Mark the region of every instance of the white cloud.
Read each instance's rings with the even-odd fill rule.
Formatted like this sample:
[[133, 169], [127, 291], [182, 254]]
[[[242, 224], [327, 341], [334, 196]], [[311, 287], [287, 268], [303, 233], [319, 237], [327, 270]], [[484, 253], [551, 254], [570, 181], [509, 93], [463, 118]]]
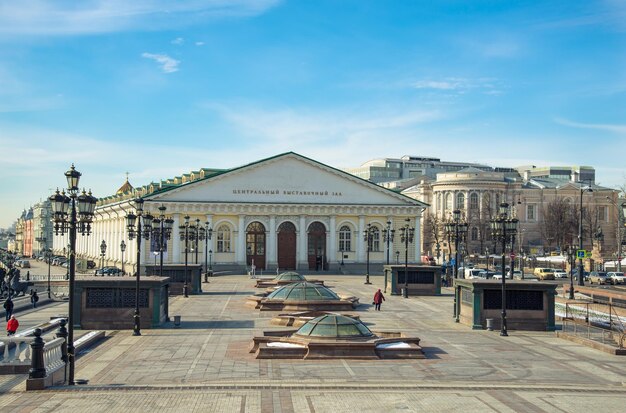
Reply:
[[203, 46], [205, 43], [201, 41], [198, 41], [194, 43], [196, 44], [194, 45], [199, 46]]
[[481, 90], [486, 94], [495, 95], [503, 93], [501, 92], [498, 79], [490, 78], [466, 79], [468, 78], [447, 77], [449, 78], [437, 79], [427, 79], [409, 82], [408, 83], [410, 87], [417, 89], [431, 90], [448, 91], [453, 91], [459, 94], [465, 93], [470, 90]]
[[184, 38], [180, 37], [177, 37], [177, 38], [171, 41], [171, 44], [177, 45], [181, 45], [184, 44]]
[[576, 122], [561, 118], [556, 118], [555, 122], [562, 125], [576, 128], [585, 129], [590, 129], [597, 130], [606, 131], [619, 134], [626, 134], [626, 124], [602, 124], [586, 123]]
[[144, 53], [141, 56], [145, 58], [154, 60], [161, 65], [161, 68], [164, 73], [172, 73], [178, 71], [178, 65], [181, 62], [164, 54], [160, 54]]
[[66, 35], [100, 33], [145, 29], [180, 27], [216, 18], [253, 16], [261, 14], [280, 3], [280, 0], [192, 0], [184, 1], [156, 0], [83, 0], [79, 2], [72, 0], [22, 0], [18, 1], [3, 1], [0, 7], [0, 34], [17, 35]]

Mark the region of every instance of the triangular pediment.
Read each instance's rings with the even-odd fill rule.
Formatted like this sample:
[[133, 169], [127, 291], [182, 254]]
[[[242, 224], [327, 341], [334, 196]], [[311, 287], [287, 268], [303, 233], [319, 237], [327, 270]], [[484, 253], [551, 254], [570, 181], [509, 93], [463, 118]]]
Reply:
[[423, 203], [354, 176], [295, 153], [289, 152], [185, 184], [149, 195], [147, 199], [158, 201], [191, 202], [251, 203], [359, 205], [428, 206]]

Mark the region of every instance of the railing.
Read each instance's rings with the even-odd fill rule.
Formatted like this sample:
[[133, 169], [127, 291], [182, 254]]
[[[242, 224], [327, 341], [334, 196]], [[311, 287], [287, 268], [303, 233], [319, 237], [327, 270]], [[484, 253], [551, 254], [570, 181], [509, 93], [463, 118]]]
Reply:
[[[29, 281], [47, 281], [48, 279], [47, 273], [46, 275], [35, 275], [31, 274], [29, 277]], [[66, 281], [66, 274], [51, 274], [50, 279], [52, 281]], [[25, 282], [25, 276], [21, 276], [21, 280]]]
[[20, 365], [29, 366], [31, 363], [31, 349], [30, 344], [36, 339], [33, 337], [8, 337], [4, 338], [0, 338], [0, 366], [8, 365], [13, 366]]
[[618, 314], [614, 306], [610, 304], [590, 303], [565, 303], [565, 311], [563, 323], [563, 332], [580, 336], [584, 336], [588, 339], [600, 342], [606, 344], [618, 345], [621, 350], [626, 344], [626, 332], [625, 327], [626, 321], [626, 317]]
[[44, 363], [46, 371], [46, 374], [57, 370], [65, 365], [63, 351], [63, 345], [65, 342], [65, 338], [57, 338], [45, 343], [43, 351], [44, 351]]

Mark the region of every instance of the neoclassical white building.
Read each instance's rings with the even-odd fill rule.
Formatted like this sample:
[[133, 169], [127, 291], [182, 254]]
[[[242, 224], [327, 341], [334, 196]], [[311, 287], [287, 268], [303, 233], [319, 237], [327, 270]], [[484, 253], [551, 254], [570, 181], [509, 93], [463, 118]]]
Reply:
[[[243, 166], [227, 170], [202, 169], [182, 176], [136, 188], [125, 185], [116, 195], [99, 199], [91, 237], [78, 236], [77, 249], [79, 256], [95, 260], [100, 259], [100, 244], [104, 240], [108, 246], [105, 255], [106, 265], [122, 266], [121, 241], [127, 245], [123, 260], [130, 272], [136, 263], [136, 240], [129, 241], [125, 218], [129, 212], [134, 212], [133, 199], [140, 197], [144, 199], [144, 211], [159, 216], [159, 207], [166, 207], [165, 214], [174, 220], [173, 230], [164, 255], [164, 263], [179, 264], [185, 262], [184, 243], [180, 239], [180, 227], [188, 215], [190, 222], [212, 229], [212, 238], [205, 247], [203, 240], [188, 253], [189, 263], [205, 263], [205, 249], [215, 270], [245, 271], [254, 263], [257, 270], [295, 269], [336, 271], [342, 268], [361, 268], [367, 260], [368, 247], [363, 235], [369, 224], [373, 231], [369, 260], [373, 264], [386, 262], [388, 252], [394, 261], [400, 251], [404, 258], [405, 247], [398, 231], [388, 250], [382, 234], [389, 221], [396, 231], [408, 222], [415, 229], [415, 238], [408, 251], [409, 262], [420, 261], [420, 230], [422, 213], [428, 205], [293, 152], [288, 152]], [[142, 240], [141, 265], [152, 265], [155, 260], [150, 241]], [[60, 251], [68, 241], [55, 236], [55, 250]]]

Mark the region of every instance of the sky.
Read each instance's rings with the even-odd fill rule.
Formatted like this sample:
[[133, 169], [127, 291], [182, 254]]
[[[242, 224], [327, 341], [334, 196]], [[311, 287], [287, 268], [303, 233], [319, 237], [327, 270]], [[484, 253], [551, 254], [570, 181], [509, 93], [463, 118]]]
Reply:
[[337, 168], [354, 167], [374, 158], [416, 155], [510, 167], [521, 165], [589, 165], [596, 168], [596, 183], [614, 188], [626, 183], [626, 0], [481, 1], [419, 0], [132, 0], [0, 0], [0, 228], [10, 226], [23, 210], [66, 184], [63, 174], [73, 162], [82, 174], [81, 184], [98, 196], [110, 196], [122, 185], [128, 171], [131, 184], [138, 186], [203, 168], [231, 168], [291, 150]]

